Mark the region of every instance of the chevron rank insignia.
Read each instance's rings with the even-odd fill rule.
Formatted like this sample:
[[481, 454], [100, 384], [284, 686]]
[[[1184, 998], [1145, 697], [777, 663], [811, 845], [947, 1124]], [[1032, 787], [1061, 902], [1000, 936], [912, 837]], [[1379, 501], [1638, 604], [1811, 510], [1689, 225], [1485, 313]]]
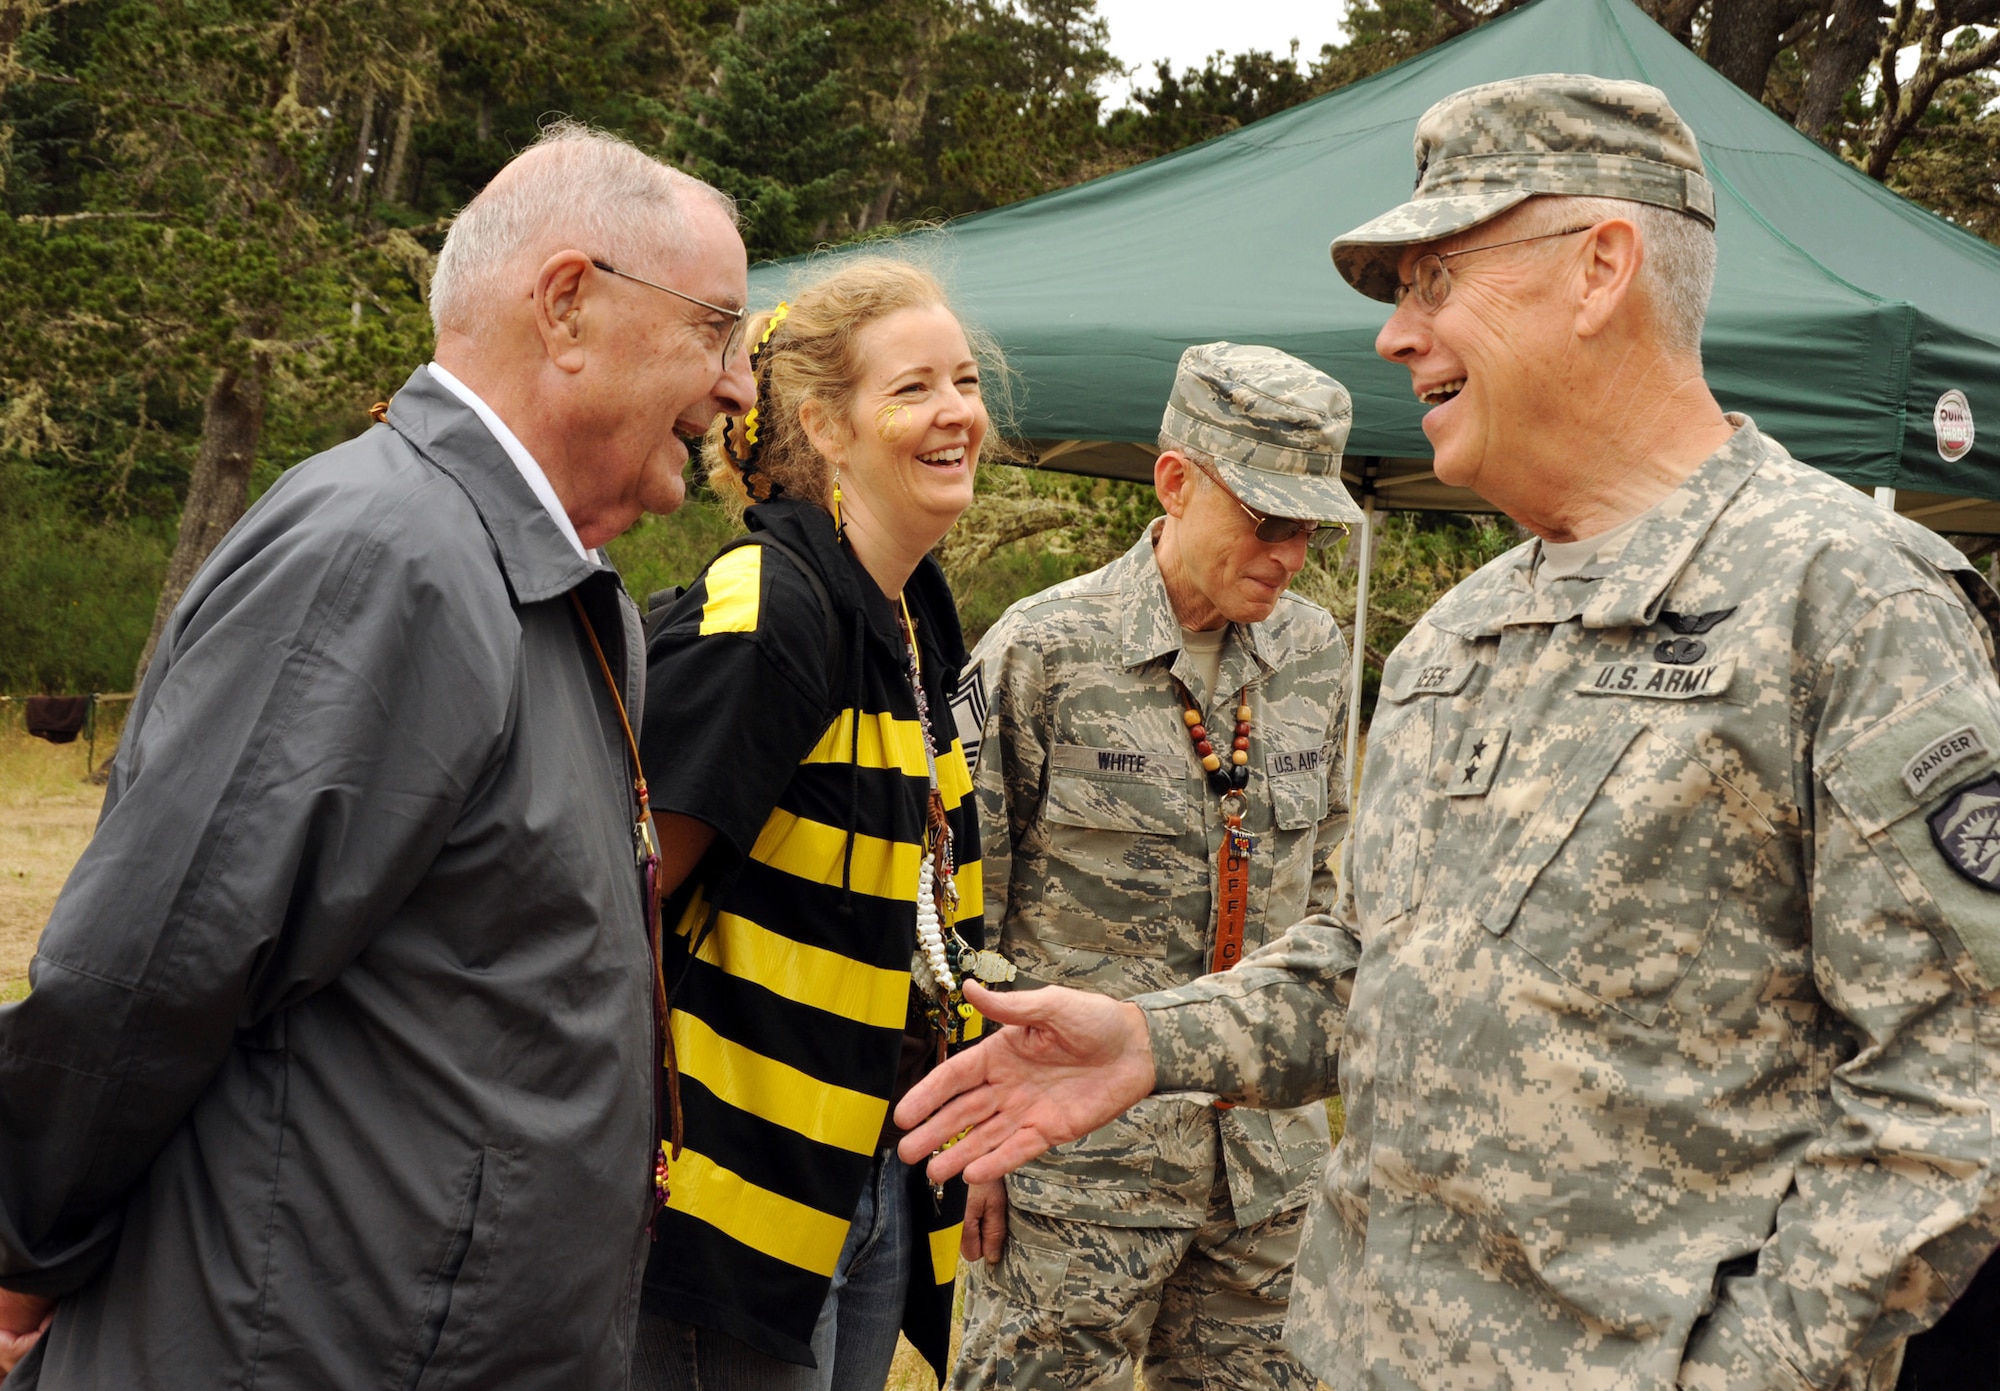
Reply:
[[983, 728], [987, 712], [987, 694], [983, 679], [983, 665], [975, 663], [967, 667], [950, 699], [954, 722], [968, 769], [976, 767], [982, 740]]
[[1984, 890], [2000, 893], [2000, 775], [1991, 774], [1957, 789], [1928, 819], [1931, 835], [1941, 855], [1959, 874]]

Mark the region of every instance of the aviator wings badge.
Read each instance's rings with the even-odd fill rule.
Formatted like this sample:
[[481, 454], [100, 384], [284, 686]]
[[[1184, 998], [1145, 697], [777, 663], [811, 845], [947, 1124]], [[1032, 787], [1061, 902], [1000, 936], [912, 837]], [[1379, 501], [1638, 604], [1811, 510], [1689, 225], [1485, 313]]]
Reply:
[[1664, 664], [1686, 665], [1698, 662], [1708, 653], [1706, 644], [1698, 640], [1698, 635], [1705, 634], [1737, 611], [1736, 606], [1702, 614], [1685, 614], [1664, 610], [1659, 612], [1659, 620], [1680, 636], [1656, 644], [1655, 659]]
[[1726, 609], [1700, 614], [1685, 614], [1664, 610], [1659, 612], [1659, 619], [1677, 634], [1691, 636], [1705, 634], [1717, 625], [1732, 616], [1737, 610], [1736, 605]]
[[1945, 860], [1961, 875], [1984, 890], [2000, 893], [2000, 775], [1992, 774], [1959, 788], [1927, 819], [1935, 845]]

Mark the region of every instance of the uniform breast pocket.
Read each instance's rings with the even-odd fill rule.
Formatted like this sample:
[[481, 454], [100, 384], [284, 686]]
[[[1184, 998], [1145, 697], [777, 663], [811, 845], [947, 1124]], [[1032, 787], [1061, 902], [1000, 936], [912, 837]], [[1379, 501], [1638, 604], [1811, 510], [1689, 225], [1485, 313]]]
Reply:
[[1320, 770], [1273, 775], [1268, 778], [1275, 832], [1270, 838], [1270, 874], [1268, 896], [1257, 915], [1259, 921], [1250, 925], [1253, 942], [1269, 941], [1305, 914], [1310, 898], [1319, 825], [1326, 818], [1328, 799], [1325, 772]]
[[1037, 931], [1044, 938], [1122, 955], [1153, 956], [1165, 952], [1174, 892], [1186, 878], [1186, 853], [1179, 840], [1199, 832], [1199, 821], [1179, 784], [1161, 778], [1101, 773], [1057, 766], [1050, 769], [1041, 816], [1050, 872], [1041, 888], [1043, 902], [1054, 911], [1043, 919]]
[[1327, 785], [1325, 775], [1321, 770], [1270, 776], [1274, 823], [1279, 831], [1315, 830], [1327, 814]]
[[1776, 830], [1738, 790], [1703, 763], [1680, 738], [1644, 723], [1622, 723], [1603, 730], [1557, 773], [1543, 801], [1510, 835], [1514, 843], [1492, 847], [1499, 875], [1480, 912], [1485, 929], [1508, 938], [1556, 975], [1596, 1000], [1647, 1025], [1655, 1023], [1700, 955], [1720, 915], [1730, 911], [1756, 878], [1776, 870], [1768, 852]]
[[1420, 902], [1419, 879], [1426, 785], [1429, 776], [1437, 699], [1394, 699], [1386, 689], [1368, 736], [1366, 767], [1377, 775], [1363, 778], [1362, 799], [1350, 833], [1353, 839], [1349, 857], [1354, 889], [1364, 922], [1391, 922], [1404, 916]]

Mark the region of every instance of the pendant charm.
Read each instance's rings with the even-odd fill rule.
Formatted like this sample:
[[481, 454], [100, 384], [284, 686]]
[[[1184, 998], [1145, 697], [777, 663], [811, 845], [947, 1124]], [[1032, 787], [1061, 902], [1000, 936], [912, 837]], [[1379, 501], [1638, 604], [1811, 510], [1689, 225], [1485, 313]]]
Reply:
[[998, 952], [987, 950], [975, 950], [962, 945], [957, 962], [961, 976], [968, 976], [987, 986], [1007, 983], [1016, 979], [1018, 972], [1014, 965]]
[[654, 1179], [656, 1204], [662, 1208], [668, 1207], [670, 1199], [670, 1171], [666, 1155], [662, 1152], [657, 1154]]

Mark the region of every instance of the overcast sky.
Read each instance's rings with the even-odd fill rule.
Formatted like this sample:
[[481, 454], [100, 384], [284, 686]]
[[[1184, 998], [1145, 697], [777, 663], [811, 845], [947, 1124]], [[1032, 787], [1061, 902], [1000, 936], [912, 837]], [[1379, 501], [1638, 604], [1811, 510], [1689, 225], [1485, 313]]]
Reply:
[[[1197, 66], [1217, 48], [1231, 55], [1254, 47], [1283, 55], [1294, 37], [1300, 41], [1301, 58], [1310, 59], [1324, 43], [1341, 41], [1339, 19], [1344, 7], [1338, 0], [1098, 0], [1097, 11], [1109, 23], [1111, 52], [1126, 66], [1144, 68], [1138, 77], [1145, 85], [1152, 85], [1152, 62], [1169, 57], [1177, 69]], [[1123, 101], [1132, 83], [1112, 81], [1103, 88], [1114, 105]]]

